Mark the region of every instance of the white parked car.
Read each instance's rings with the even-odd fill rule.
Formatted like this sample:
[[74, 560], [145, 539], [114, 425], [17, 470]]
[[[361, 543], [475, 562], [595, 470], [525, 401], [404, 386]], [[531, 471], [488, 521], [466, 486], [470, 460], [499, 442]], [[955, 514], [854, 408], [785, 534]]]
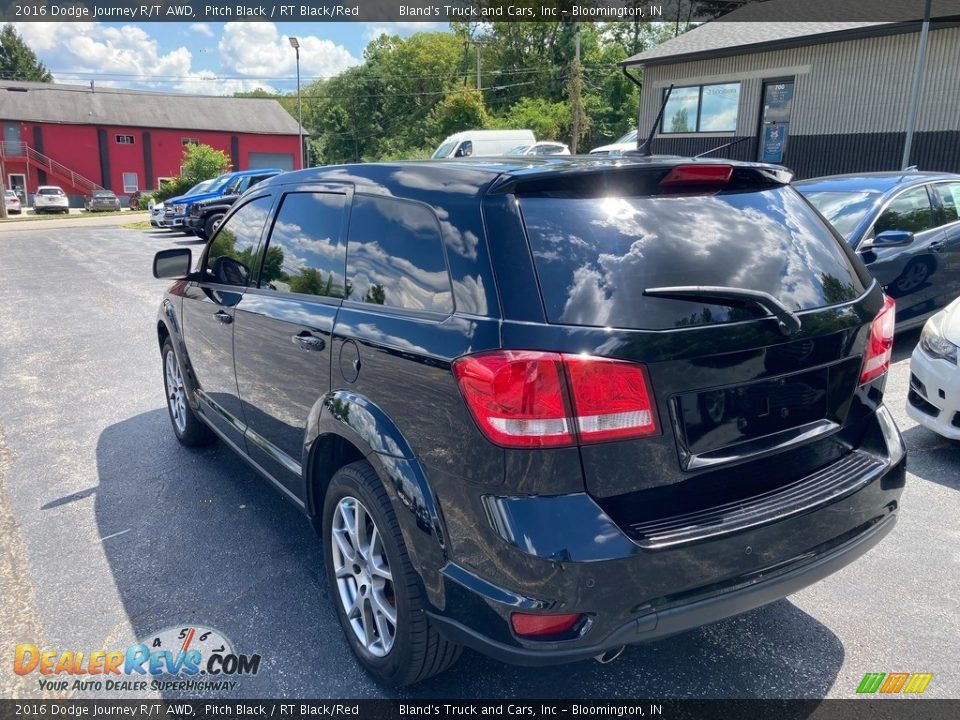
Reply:
[[509, 150], [519, 145], [531, 145], [535, 143], [536, 139], [533, 132], [527, 128], [519, 130], [473, 130], [457, 133], [446, 138], [435, 151], [431, 157], [433, 159], [490, 156], [499, 156], [504, 154]]
[[566, 144], [553, 141], [539, 141], [529, 145], [519, 145], [507, 151], [506, 155], [530, 155], [541, 156], [564, 155], [571, 155], [569, 148]]
[[13, 190], [5, 190], [4, 195], [4, 204], [8, 214], [22, 214], [22, 207], [20, 199], [16, 192]]
[[600, 155], [612, 155], [617, 156], [627, 151], [634, 150], [637, 148], [637, 130], [632, 130], [620, 138], [614, 143], [598, 147], [591, 150], [589, 154]]
[[55, 186], [39, 186], [33, 200], [33, 207], [36, 214], [44, 212], [63, 213], [69, 213], [69, 201], [62, 188]]
[[155, 202], [151, 200], [150, 203], [150, 222], [153, 227], [163, 227], [162, 223], [165, 209], [163, 202]]
[[957, 362], [960, 351], [960, 298], [956, 298], [951, 304], [928, 319], [923, 329], [920, 340], [912, 355], [910, 367], [911, 373], [907, 407], [908, 414], [920, 424], [945, 437], [960, 441], [960, 367]]

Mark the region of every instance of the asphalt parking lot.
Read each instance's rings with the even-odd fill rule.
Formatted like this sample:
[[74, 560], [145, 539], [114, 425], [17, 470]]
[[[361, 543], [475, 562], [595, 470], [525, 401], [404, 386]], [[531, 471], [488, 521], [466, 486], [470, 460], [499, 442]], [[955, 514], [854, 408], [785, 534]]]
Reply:
[[[301, 515], [221, 444], [196, 452], [179, 447], [168, 425], [153, 318], [165, 283], [149, 274], [154, 251], [173, 246], [203, 247], [195, 239], [160, 231], [147, 232], [113, 227], [64, 227], [38, 222], [0, 234], [0, 647], [0, 697], [69, 697], [72, 692], [40, 691], [36, 673], [20, 677], [12, 672], [12, 653], [17, 642], [70, 651], [124, 648], [167, 627], [215, 627], [241, 652], [262, 655], [261, 671], [222, 697], [383, 697], [393, 695], [372, 682], [353, 660], [327, 595], [317, 537]], [[851, 698], [865, 672], [931, 672], [926, 696], [960, 698], [960, 446], [918, 427], [904, 413], [910, 354], [919, 332], [899, 337], [886, 397], [909, 446], [909, 475], [899, 524], [891, 536], [858, 562], [813, 587], [752, 613], [654, 644], [632, 647], [611, 665], [586, 662], [561, 668], [531, 669], [508, 667], [466, 651], [453, 670], [400, 694], [405, 697], [679, 698]], [[77, 691], [73, 697], [115, 697], [116, 693]]]

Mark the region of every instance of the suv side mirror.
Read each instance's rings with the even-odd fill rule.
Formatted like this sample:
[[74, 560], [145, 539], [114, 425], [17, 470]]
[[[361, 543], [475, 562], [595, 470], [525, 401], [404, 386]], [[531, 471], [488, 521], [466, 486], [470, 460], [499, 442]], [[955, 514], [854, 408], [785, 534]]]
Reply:
[[869, 250], [881, 248], [903, 247], [912, 243], [914, 239], [914, 233], [910, 231], [892, 230], [887, 230], [878, 234], [873, 238], [867, 241], [861, 245], [860, 250]]
[[192, 267], [192, 254], [190, 248], [176, 248], [157, 252], [154, 258], [153, 267], [153, 274], [156, 279], [183, 279], [189, 275]]

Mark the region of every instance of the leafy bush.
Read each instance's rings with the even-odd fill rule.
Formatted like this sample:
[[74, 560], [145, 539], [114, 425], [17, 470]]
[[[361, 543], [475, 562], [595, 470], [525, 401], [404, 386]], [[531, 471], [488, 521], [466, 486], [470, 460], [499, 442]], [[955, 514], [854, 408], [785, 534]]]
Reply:
[[161, 187], [152, 193], [152, 198], [157, 202], [182, 195], [199, 182], [217, 177], [227, 172], [230, 166], [230, 159], [227, 154], [204, 144], [193, 144], [185, 147], [183, 159], [183, 174], [166, 182], [162, 183]]

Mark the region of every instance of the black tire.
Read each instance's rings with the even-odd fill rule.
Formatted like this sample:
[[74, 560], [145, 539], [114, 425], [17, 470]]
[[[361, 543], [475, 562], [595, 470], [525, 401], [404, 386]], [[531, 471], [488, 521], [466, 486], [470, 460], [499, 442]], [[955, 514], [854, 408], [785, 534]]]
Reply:
[[[325, 570], [333, 602], [345, 636], [364, 669], [378, 681], [388, 686], [399, 687], [416, 683], [444, 671], [454, 664], [461, 654], [462, 647], [443, 638], [433, 626], [425, 612], [427, 604], [420, 581], [410, 561], [394, 511], [383, 485], [372, 466], [365, 461], [358, 461], [341, 468], [332, 478], [325, 497], [322, 526]], [[342, 602], [334, 568], [333, 541], [334, 516], [340, 503], [347, 498], [354, 498], [362, 503], [367, 514], [376, 526], [392, 578], [392, 596], [395, 601], [397, 619], [392, 647], [384, 656], [379, 657], [367, 650], [355, 633]]]
[[210, 238], [216, 230], [220, 222], [224, 216], [224, 214], [214, 214], [207, 218], [204, 224], [204, 232], [206, 240]]
[[175, 435], [180, 443], [189, 447], [198, 447], [208, 445], [215, 440], [215, 436], [208, 426], [196, 416], [184, 395], [181, 402], [178, 406], [178, 413], [182, 413], [182, 422], [175, 415], [173, 406], [178, 404], [171, 398], [172, 393], [167, 365], [168, 357], [175, 366], [181, 380], [181, 391], [182, 393], [183, 372], [169, 337], [164, 342], [161, 353], [163, 376], [167, 409]]

